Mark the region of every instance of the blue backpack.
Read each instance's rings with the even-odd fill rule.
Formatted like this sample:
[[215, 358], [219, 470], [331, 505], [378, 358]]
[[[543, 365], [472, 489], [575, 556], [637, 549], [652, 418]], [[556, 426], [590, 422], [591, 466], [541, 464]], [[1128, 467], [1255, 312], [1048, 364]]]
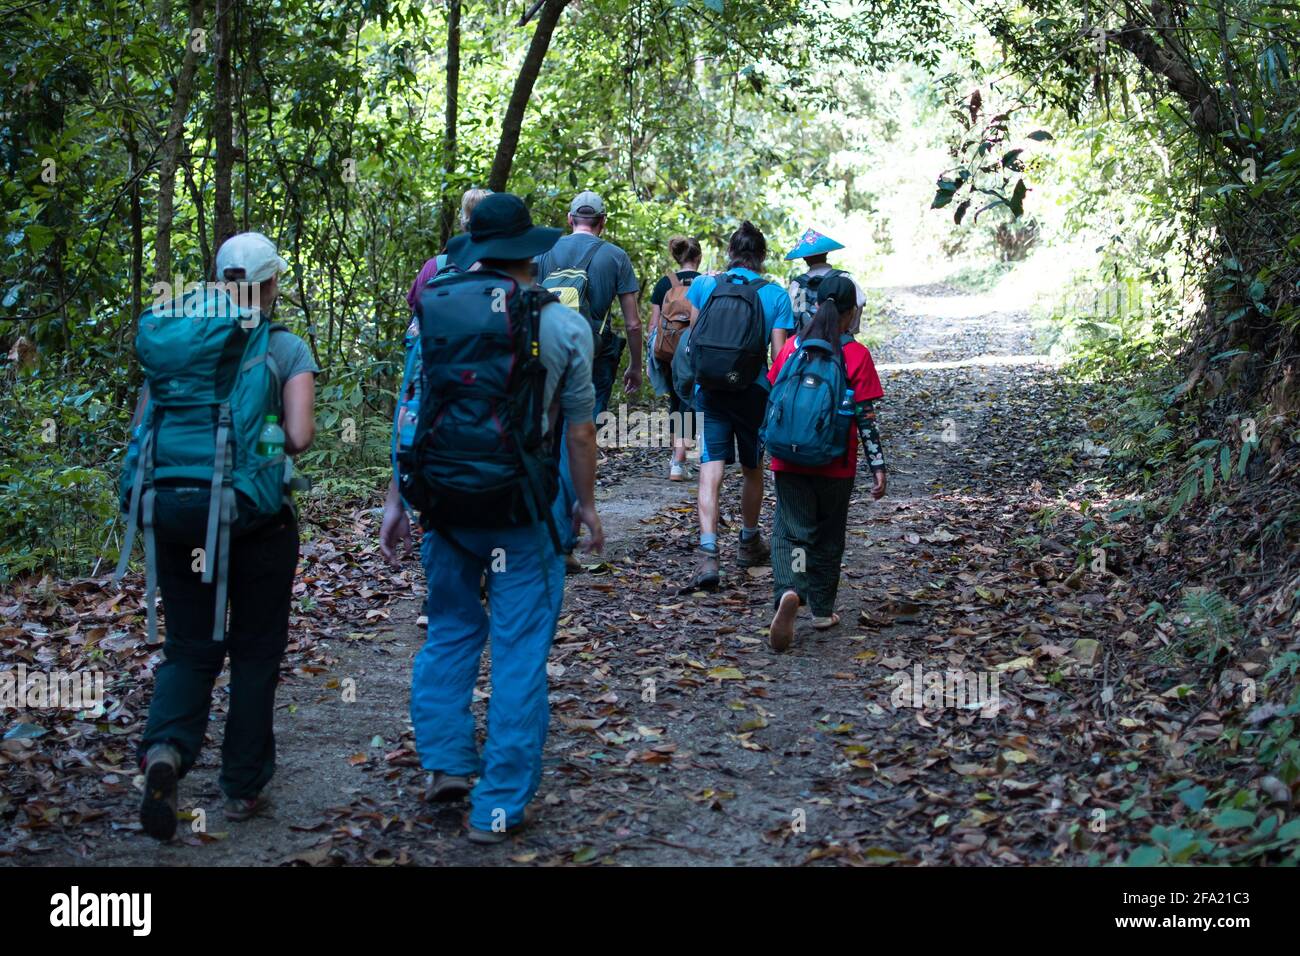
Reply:
[[841, 358], [830, 358], [831, 345], [823, 340], [811, 339], [800, 343], [798, 348], [786, 361], [772, 387], [760, 437], [773, 456], [795, 465], [813, 467], [823, 466], [846, 454], [852, 413], [844, 408], [849, 381]]
[[470, 527], [506, 527], [545, 521], [559, 551], [558, 534], [551, 519], [551, 505], [558, 488], [558, 471], [543, 420], [546, 369], [540, 358], [540, 312], [555, 296], [542, 290], [524, 289], [505, 274], [485, 270], [441, 275], [424, 287], [418, 301], [420, 365], [419, 401], [413, 436], [397, 450], [401, 497], [419, 512], [425, 528]]

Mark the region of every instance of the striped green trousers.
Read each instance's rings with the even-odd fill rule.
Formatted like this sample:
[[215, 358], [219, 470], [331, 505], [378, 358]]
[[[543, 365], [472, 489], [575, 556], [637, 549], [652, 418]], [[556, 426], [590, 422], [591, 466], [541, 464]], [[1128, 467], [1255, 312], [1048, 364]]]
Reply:
[[854, 481], [852, 477], [836, 478], [779, 471], [775, 473], [776, 505], [772, 543], [772, 562], [775, 605], [787, 590], [796, 591], [802, 604], [809, 605], [814, 616], [827, 617], [834, 611], [845, 541], [848, 512]]

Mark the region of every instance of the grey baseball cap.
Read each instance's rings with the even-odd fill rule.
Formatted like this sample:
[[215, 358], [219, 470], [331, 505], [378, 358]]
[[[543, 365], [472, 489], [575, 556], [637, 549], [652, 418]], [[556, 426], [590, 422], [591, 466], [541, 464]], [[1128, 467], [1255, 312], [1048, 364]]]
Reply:
[[572, 200], [569, 210], [570, 214], [577, 215], [599, 216], [604, 215], [606, 211], [603, 201], [599, 195], [593, 191], [588, 190], [580, 193]]

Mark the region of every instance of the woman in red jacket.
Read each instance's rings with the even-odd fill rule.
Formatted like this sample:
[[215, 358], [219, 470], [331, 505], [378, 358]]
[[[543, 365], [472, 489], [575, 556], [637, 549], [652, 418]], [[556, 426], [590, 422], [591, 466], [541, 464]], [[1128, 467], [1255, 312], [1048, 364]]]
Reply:
[[[793, 640], [795, 620], [800, 606], [806, 603], [812, 608], [813, 626], [821, 631], [835, 626], [840, 619], [834, 608], [845, 541], [847, 519], [857, 462], [857, 443], [850, 439], [843, 455], [828, 464], [816, 467], [800, 466], [772, 457], [777, 502], [772, 545], [775, 610], [768, 639], [773, 651], [784, 651]], [[853, 399], [857, 430], [874, 477], [873, 498], [880, 499], [886, 492], [885, 464], [875, 420], [874, 401], [884, 394], [869, 351], [847, 333], [857, 307], [855, 286], [846, 275], [829, 276], [818, 289], [818, 309], [802, 339], [824, 339], [842, 356]], [[785, 362], [799, 349], [800, 338], [789, 339], [768, 372], [769, 381], [774, 384]]]

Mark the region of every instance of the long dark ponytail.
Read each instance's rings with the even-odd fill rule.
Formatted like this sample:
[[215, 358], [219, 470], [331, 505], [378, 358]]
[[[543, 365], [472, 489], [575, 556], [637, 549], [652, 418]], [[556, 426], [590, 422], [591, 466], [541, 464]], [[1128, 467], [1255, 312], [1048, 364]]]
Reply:
[[800, 343], [805, 344], [810, 340], [819, 339], [828, 342], [831, 347], [830, 358], [837, 358], [841, 353], [841, 314], [834, 300], [828, 298], [819, 307], [804, 329], [799, 333]]

